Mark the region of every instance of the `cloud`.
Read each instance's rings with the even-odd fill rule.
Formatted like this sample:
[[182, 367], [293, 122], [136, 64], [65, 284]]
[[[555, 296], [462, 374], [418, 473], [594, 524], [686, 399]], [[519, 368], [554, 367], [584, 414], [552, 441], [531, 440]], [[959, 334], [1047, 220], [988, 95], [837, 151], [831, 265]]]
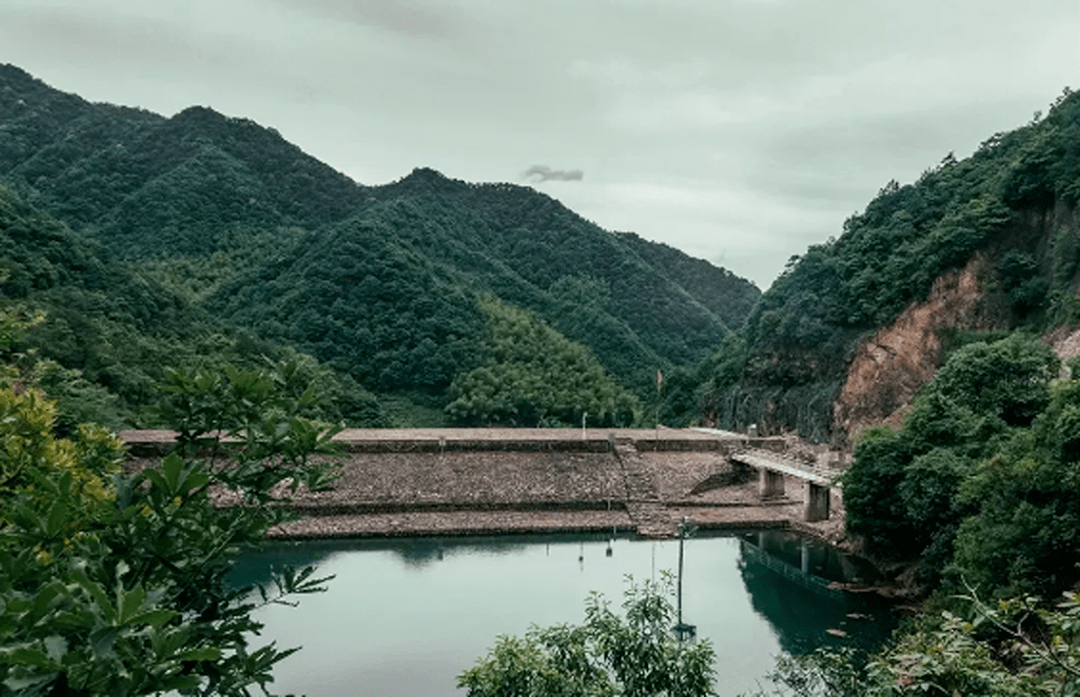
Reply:
[[333, 22], [346, 22], [357, 26], [375, 28], [412, 38], [451, 38], [463, 29], [464, 20], [457, 13], [456, 8], [427, 0], [309, 0], [301, 1], [289, 0], [290, 4], [305, 14], [316, 15]]
[[545, 165], [533, 165], [521, 175], [523, 179], [531, 179], [537, 182], [543, 182], [551, 180], [562, 181], [580, 181], [584, 179], [583, 171], [578, 169], [570, 170], [557, 170]]

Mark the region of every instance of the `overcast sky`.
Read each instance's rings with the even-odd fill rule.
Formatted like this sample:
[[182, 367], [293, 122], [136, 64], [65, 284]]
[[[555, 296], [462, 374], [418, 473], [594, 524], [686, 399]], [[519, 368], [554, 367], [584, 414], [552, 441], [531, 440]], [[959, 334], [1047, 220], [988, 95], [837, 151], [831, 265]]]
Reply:
[[839, 233], [844, 219], [864, 206], [889, 179], [909, 183], [951, 151], [966, 157], [989, 135], [1025, 124], [1068, 86], [1080, 89], [1080, 0], [293, 0], [0, 0], [0, 61], [16, 64], [55, 87], [93, 100], [140, 107], [169, 115], [195, 103], [274, 127], [304, 150], [364, 184], [388, 183], [426, 165], [458, 180], [527, 182], [608, 230], [632, 231], [717, 263], [767, 288], [790, 256]]

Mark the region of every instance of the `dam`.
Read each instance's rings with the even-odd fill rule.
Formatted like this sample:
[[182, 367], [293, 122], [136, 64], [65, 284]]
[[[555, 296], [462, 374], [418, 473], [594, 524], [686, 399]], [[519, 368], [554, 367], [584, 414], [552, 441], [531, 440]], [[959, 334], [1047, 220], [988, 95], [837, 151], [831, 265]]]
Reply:
[[[290, 505], [305, 517], [272, 530], [274, 536], [297, 539], [311, 538], [593, 532], [631, 532], [652, 540], [675, 537], [679, 521], [712, 529], [793, 528], [827, 539], [830, 524], [830, 500], [839, 502], [839, 491], [829, 483], [840, 470], [792, 456], [783, 438], [764, 438], [707, 429], [347, 429], [334, 436], [342, 451], [333, 459], [341, 464], [341, 476], [329, 492], [300, 492]], [[130, 431], [119, 434], [129, 446], [133, 467], [149, 466], [170, 448], [175, 435], [167, 431]]]

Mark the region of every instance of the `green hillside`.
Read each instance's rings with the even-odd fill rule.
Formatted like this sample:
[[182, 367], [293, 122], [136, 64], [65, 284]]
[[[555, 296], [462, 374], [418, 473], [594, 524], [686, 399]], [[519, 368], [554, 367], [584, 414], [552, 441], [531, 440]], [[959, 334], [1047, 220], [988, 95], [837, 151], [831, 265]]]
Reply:
[[[623, 243], [620, 237], [595, 227], [547, 197], [526, 188], [507, 185], [471, 185], [450, 180], [431, 170], [419, 170], [379, 192], [381, 200], [346, 221], [321, 229], [316, 236], [220, 289], [214, 301], [215, 310], [245, 325], [304, 344], [324, 359], [341, 359], [341, 351], [354, 352], [367, 367], [355, 366], [368, 375], [400, 372], [395, 378], [378, 377], [378, 385], [438, 386], [448, 384], [449, 377], [442, 368], [423, 368], [419, 345], [430, 339], [445, 352], [454, 348], [424, 328], [452, 334], [458, 331], [450, 316], [475, 314], [470, 292], [484, 292], [533, 311], [566, 336], [589, 346], [607, 368], [627, 386], [645, 387], [657, 366], [692, 364], [709, 353], [728, 332], [722, 320]], [[412, 356], [403, 372], [388, 368], [394, 362], [370, 341], [383, 341], [395, 351], [405, 347]], [[756, 291], [749, 283], [743, 292]]]
[[0, 185], [0, 315], [11, 318], [37, 319], [27, 330], [0, 340], [0, 360], [14, 373], [2, 374], [0, 378], [43, 387], [51, 398], [59, 400], [59, 417], [62, 428], [71, 428], [83, 421], [95, 421], [114, 428], [155, 425], [154, 405], [164, 367], [187, 368], [220, 366], [229, 363], [254, 366], [270, 361], [289, 363], [298, 376], [318, 383], [329, 401], [318, 409], [321, 416], [334, 420], [345, 419], [357, 425], [385, 425], [375, 398], [354, 381], [281, 344], [265, 341], [218, 321], [181, 294], [167, 288], [132, 265], [117, 260], [99, 246], [46, 213], [27, 204], [6, 188]]
[[633, 233], [620, 233], [621, 239], [647, 263], [663, 272], [670, 279], [685, 289], [700, 303], [714, 313], [730, 328], [737, 329], [742, 326], [747, 317], [751, 312], [760, 295], [753, 291], [753, 284], [726, 269], [718, 267], [704, 260], [690, 257], [669, 245], [648, 241]]
[[[0, 295], [6, 307], [19, 307], [28, 312], [46, 312], [48, 317], [8, 350], [23, 351], [33, 349], [43, 357], [80, 372], [84, 378], [129, 403], [143, 403], [149, 398], [156, 375], [152, 367], [169, 356], [178, 334], [200, 327], [204, 318], [179, 296], [170, 294], [126, 266], [109, 260], [98, 248], [50, 216], [27, 205], [6, 189], [0, 186]], [[100, 415], [104, 422], [115, 424], [119, 415], [112, 413]]]
[[979, 273], [984, 292], [999, 299], [998, 325], [1004, 329], [1019, 327], [1043, 331], [1080, 322], [1080, 303], [1077, 299], [1080, 235], [1075, 215], [1080, 197], [1080, 95], [1066, 90], [1044, 117], [1016, 130], [992, 136], [970, 157], [957, 161], [951, 154], [911, 184], [888, 183], [862, 212], [846, 220], [841, 236], [810, 247], [803, 255], [792, 258], [782, 275], [762, 297], [749, 318], [742, 339], [712, 361], [726, 370], [710, 373], [706, 365], [702, 370], [705, 416], [729, 427], [757, 423], [773, 430], [791, 429], [822, 440], [831, 437], [831, 408], [856, 345], [875, 330], [892, 322], [909, 303], [925, 299], [935, 280], [945, 272], [963, 267], [979, 249], [991, 260]]
[[741, 326], [760, 293], [753, 284], [671, 248], [630, 235], [607, 232], [531, 188], [506, 184], [469, 184], [421, 167], [395, 183], [364, 187], [300, 151], [271, 129], [199, 106], [167, 118], [133, 109], [93, 103], [52, 89], [14, 66], [0, 66], [0, 180], [24, 201], [55, 216], [120, 263], [135, 264], [143, 277], [231, 331], [312, 354], [340, 375], [385, 395], [439, 410], [450, 402], [453, 380], [486, 360], [479, 341], [490, 318], [480, 310], [480, 297], [522, 309], [564, 337], [585, 347], [622, 389], [647, 397], [656, 369], [689, 368], [708, 356], [733, 328]]

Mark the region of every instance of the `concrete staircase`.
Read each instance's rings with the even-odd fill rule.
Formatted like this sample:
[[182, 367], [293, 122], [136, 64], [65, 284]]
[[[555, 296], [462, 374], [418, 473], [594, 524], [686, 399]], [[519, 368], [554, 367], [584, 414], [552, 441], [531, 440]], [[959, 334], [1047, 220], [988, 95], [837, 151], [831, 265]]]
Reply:
[[636, 448], [633, 441], [629, 439], [615, 438], [612, 442], [614, 452], [622, 467], [627, 493], [626, 502], [627, 512], [639, 535], [649, 538], [677, 538], [677, 522], [672, 519], [660, 497], [653, 473]]

